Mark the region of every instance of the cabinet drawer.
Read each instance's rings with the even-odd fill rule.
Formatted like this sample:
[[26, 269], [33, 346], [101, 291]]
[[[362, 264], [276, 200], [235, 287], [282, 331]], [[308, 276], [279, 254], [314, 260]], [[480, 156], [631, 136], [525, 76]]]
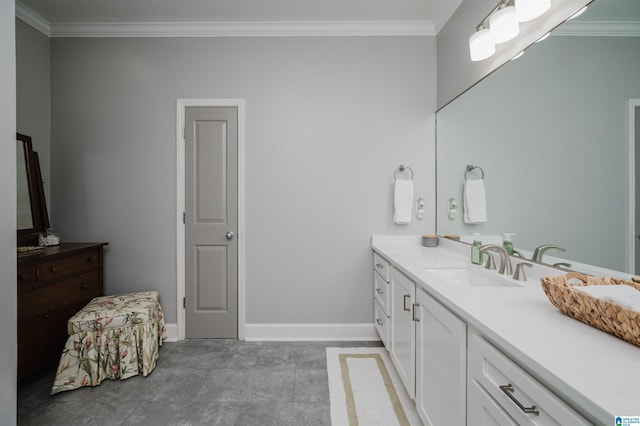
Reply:
[[495, 400], [502, 409], [520, 425], [590, 425], [587, 421], [550, 391], [514, 363], [498, 350], [478, 335], [472, 334], [470, 339], [468, 356], [469, 362], [469, 383], [476, 382]]
[[81, 307], [93, 298], [99, 296], [100, 291], [99, 270], [84, 273], [66, 280], [30, 290], [18, 293], [18, 328], [26, 327], [35, 322], [44, 321], [51, 315], [58, 311], [66, 311], [71, 307]]
[[20, 285], [34, 283], [36, 280], [37, 275], [36, 272], [37, 270], [36, 265], [18, 265], [17, 272], [17, 282], [18, 288]]
[[377, 253], [374, 252], [373, 255], [374, 270], [382, 277], [384, 281], [388, 282], [390, 281], [389, 268], [389, 263]]
[[88, 270], [97, 269], [99, 265], [99, 252], [96, 250], [83, 252], [76, 255], [67, 257], [63, 259], [53, 260], [39, 264], [39, 281], [45, 281], [54, 280], [58, 278]]
[[475, 381], [470, 381], [468, 388], [468, 397], [467, 424], [477, 426], [518, 426], [485, 390]]
[[374, 296], [375, 300], [379, 303], [381, 308], [385, 314], [389, 314], [390, 300], [390, 284], [384, 281], [378, 274], [374, 274]]
[[388, 334], [390, 329], [389, 324], [389, 319], [381, 307], [377, 300], [374, 300], [374, 324], [384, 346], [388, 348], [388, 340], [389, 336]]

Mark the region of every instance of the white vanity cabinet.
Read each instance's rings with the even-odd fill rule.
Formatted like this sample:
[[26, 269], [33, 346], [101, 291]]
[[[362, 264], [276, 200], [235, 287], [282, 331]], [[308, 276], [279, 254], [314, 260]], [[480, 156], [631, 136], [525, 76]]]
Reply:
[[468, 391], [467, 422], [468, 426], [483, 425], [559, 425], [566, 426], [591, 424], [562, 401], [548, 389], [514, 363], [495, 347], [477, 334], [469, 332], [468, 347]]
[[414, 306], [416, 295], [416, 284], [395, 268], [391, 266], [390, 271], [391, 299], [391, 325], [390, 356], [399, 376], [412, 400], [415, 395], [415, 337]]
[[466, 344], [467, 330], [466, 323], [453, 314], [419, 286], [417, 290], [416, 321], [416, 410], [426, 426], [453, 425], [464, 425], [466, 420]]
[[374, 272], [374, 325], [385, 347], [389, 348], [390, 330], [390, 307], [391, 301], [390, 278], [389, 274], [390, 266], [388, 262], [378, 254], [374, 252], [373, 256]]

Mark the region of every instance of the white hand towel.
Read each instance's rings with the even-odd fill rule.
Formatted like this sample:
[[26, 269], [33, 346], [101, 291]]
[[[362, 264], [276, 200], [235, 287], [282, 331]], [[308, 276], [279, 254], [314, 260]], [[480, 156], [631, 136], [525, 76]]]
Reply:
[[397, 224], [407, 224], [411, 223], [412, 217], [413, 193], [414, 193], [413, 182], [412, 180], [396, 180], [394, 188], [394, 205], [393, 222]]
[[600, 285], [578, 286], [573, 286], [572, 288], [597, 298], [605, 300], [620, 305], [640, 313], [640, 291], [628, 285], [620, 284], [622, 285]]
[[466, 180], [464, 186], [463, 202], [464, 212], [464, 222], [470, 224], [487, 222], [486, 196], [485, 191], [484, 180], [480, 179], [474, 180]]

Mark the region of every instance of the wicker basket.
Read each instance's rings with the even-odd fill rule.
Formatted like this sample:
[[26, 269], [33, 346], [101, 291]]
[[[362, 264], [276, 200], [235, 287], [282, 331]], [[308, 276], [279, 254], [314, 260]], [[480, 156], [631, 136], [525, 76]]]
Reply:
[[541, 281], [544, 291], [552, 304], [565, 314], [599, 329], [607, 332], [635, 345], [640, 346], [640, 313], [633, 310], [605, 300], [591, 296], [572, 288], [576, 286], [595, 285], [628, 285], [640, 291], [640, 284], [615, 278], [595, 277], [574, 272], [565, 275], [542, 278]]

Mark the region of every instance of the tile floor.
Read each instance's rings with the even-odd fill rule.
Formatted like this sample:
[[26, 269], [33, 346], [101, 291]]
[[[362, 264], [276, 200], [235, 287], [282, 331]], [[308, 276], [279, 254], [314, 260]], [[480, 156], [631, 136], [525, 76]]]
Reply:
[[381, 342], [242, 342], [234, 340], [186, 340], [179, 342], [165, 342], [161, 349], [157, 368], [147, 377], [137, 376], [121, 382], [106, 380], [100, 386], [82, 388], [49, 396], [54, 370], [18, 386], [18, 425], [101, 425], [157, 425], [298, 426], [330, 425], [330, 416], [325, 349], [329, 347], [381, 346]]

